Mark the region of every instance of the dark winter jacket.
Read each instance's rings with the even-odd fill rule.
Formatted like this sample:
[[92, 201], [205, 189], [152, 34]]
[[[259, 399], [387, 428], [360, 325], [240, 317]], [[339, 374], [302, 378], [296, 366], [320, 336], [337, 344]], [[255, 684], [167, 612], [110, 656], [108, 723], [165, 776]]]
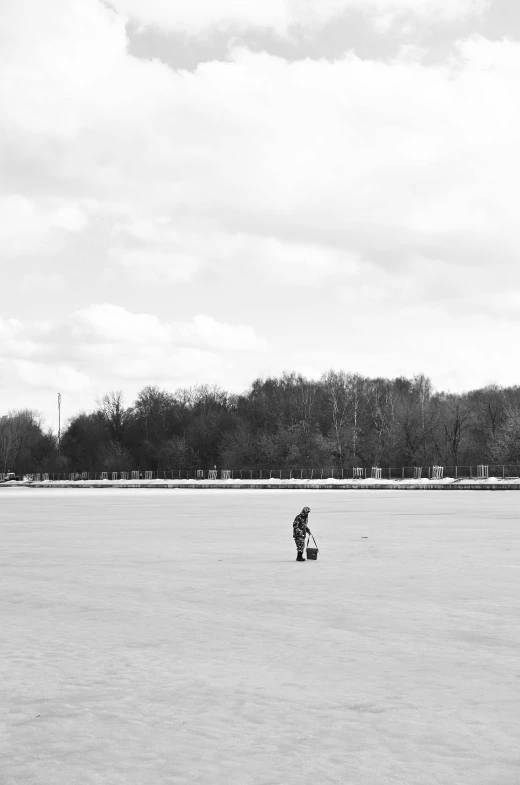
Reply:
[[308, 519], [308, 513], [301, 512], [294, 520], [293, 525], [293, 537], [305, 537], [306, 533], [311, 534], [310, 530], [307, 525]]

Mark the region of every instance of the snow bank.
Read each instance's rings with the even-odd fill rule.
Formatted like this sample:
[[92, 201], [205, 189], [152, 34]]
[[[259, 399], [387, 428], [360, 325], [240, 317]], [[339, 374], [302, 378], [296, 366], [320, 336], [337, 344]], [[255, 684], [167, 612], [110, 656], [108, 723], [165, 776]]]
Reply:
[[114, 480], [54, 480], [36, 482], [29, 480], [21, 482], [3, 482], [0, 486], [18, 487], [25, 485], [37, 486], [84, 487], [141, 487], [146, 486], [155, 487], [168, 486], [191, 487], [202, 487], [213, 486], [218, 488], [227, 487], [253, 486], [264, 487], [268, 486], [287, 487], [320, 487], [324, 485], [332, 485], [339, 488], [364, 486], [377, 487], [391, 487], [400, 488], [414, 486], [438, 486], [455, 484], [462, 485], [468, 484], [475, 485], [515, 485], [520, 483], [520, 478], [503, 478], [499, 477], [481, 478], [459, 478], [447, 477], [440, 479], [430, 479], [426, 478], [416, 479], [340, 479], [332, 477], [321, 479], [301, 479], [295, 478], [282, 480], [278, 478], [254, 479], [241, 479], [237, 478], [225, 480], [169, 479], [156, 479], [152, 480], [140, 479]]

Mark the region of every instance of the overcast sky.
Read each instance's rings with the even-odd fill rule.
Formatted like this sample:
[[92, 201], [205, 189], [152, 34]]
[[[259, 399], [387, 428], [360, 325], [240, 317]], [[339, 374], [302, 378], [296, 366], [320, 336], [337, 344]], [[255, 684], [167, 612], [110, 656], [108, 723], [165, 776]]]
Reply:
[[520, 384], [517, 356], [520, 343], [520, 2], [513, 0], [80, 0], [2, 0], [0, 15], [0, 411], [27, 406], [43, 412], [49, 425], [56, 425], [56, 394], [61, 391], [63, 417], [92, 406], [104, 391], [123, 388], [128, 404], [145, 383], [172, 389], [205, 381], [239, 392], [257, 377], [294, 369], [314, 378], [332, 367], [376, 376], [428, 374], [438, 389], [464, 390], [489, 383]]

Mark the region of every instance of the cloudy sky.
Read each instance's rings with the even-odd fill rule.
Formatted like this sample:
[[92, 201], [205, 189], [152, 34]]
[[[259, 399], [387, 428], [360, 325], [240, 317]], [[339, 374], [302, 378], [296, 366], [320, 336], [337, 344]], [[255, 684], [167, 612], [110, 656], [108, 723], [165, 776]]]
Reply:
[[123, 388], [128, 404], [143, 384], [172, 388], [207, 381], [238, 392], [257, 377], [294, 369], [315, 378], [331, 367], [373, 375], [429, 374], [437, 388], [459, 391], [488, 383], [520, 383], [516, 358], [520, 341], [520, 102], [520, 4], [515, 0], [77, 0], [0, 0], [0, 411], [23, 406], [39, 409], [54, 426], [56, 393], [61, 391], [63, 416], [91, 407], [104, 391]]

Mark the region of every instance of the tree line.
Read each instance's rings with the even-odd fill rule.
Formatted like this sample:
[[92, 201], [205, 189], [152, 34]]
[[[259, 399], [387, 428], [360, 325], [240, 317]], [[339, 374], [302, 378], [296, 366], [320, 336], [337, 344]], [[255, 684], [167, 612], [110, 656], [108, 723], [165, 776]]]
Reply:
[[257, 379], [244, 394], [229, 394], [218, 386], [200, 385], [171, 392], [154, 386], [145, 386], [132, 404], [126, 406], [122, 391], [107, 392], [90, 412], [80, 412], [69, 420], [58, 445], [57, 434], [45, 429], [40, 415], [32, 410], [11, 411], [0, 417], [0, 471], [39, 472], [151, 470], [155, 471], [208, 469], [214, 466], [230, 469], [293, 469], [406, 466], [500, 464], [520, 464], [520, 386], [504, 387], [493, 385], [461, 394], [436, 391], [427, 377], [421, 374], [411, 378], [370, 378], [353, 373], [329, 371], [318, 382], [290, 372], [277, 378]]

